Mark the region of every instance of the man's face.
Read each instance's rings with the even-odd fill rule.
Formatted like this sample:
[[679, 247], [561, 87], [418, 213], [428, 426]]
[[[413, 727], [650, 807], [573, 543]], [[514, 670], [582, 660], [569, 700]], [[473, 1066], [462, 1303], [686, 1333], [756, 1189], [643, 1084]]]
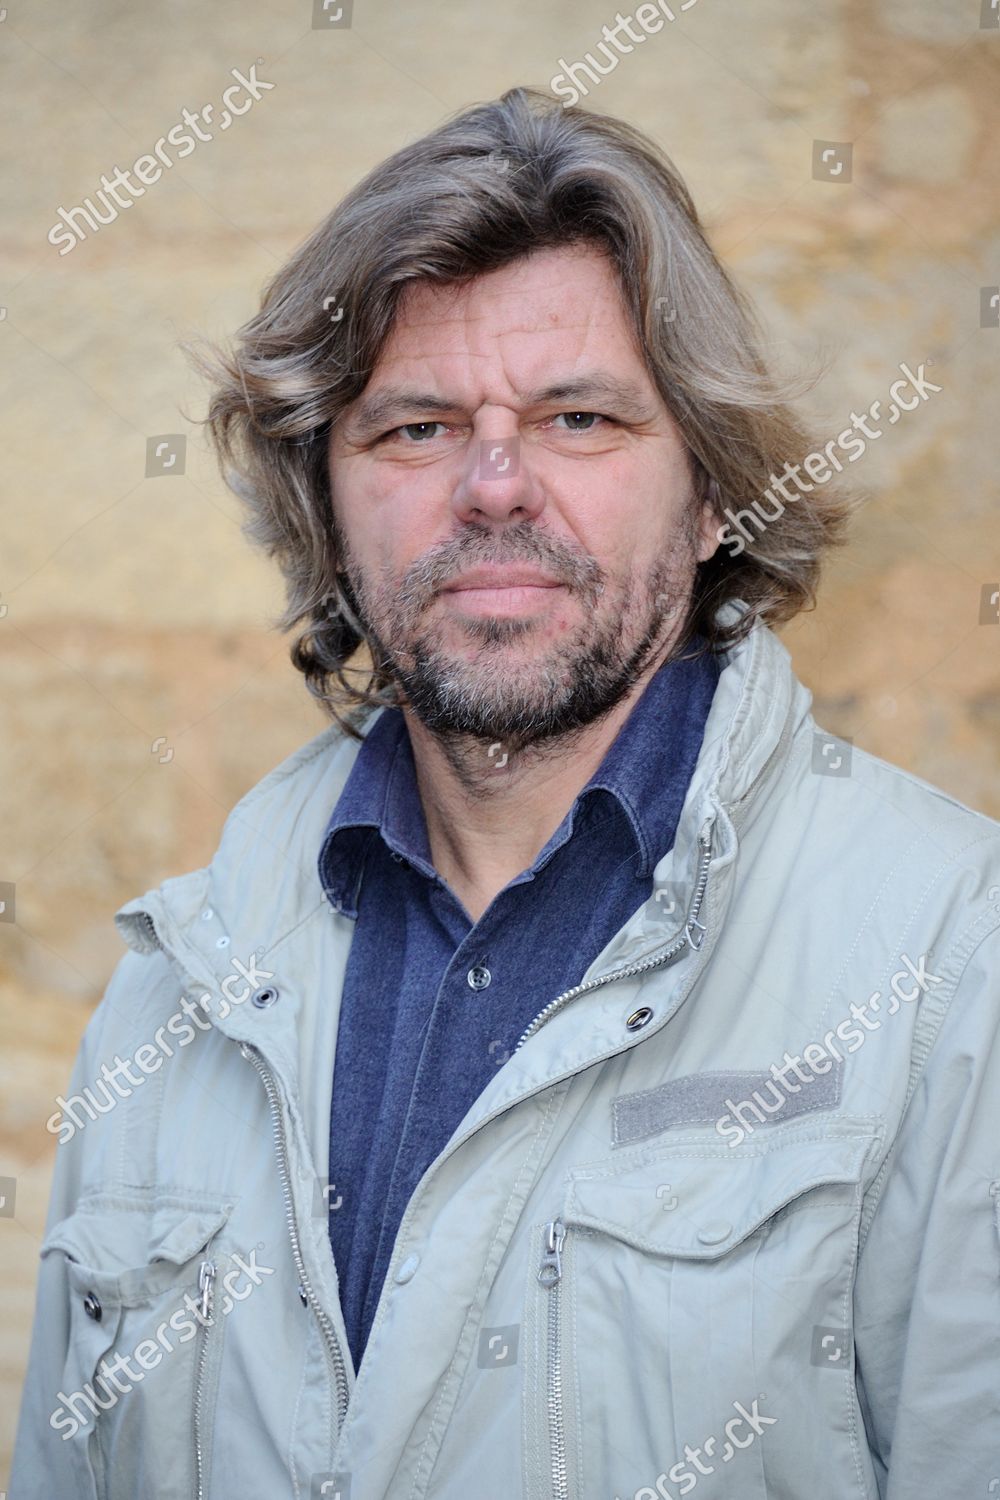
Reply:
[[545, 250], [458, 287], [418, 283], [408, 288], [381, 358], [361, 396], [342, 414], [330, 437], [329, 468], [341, 562], [377, 659], [387, 663], [415, 714], [436, 735], [468, 735], [523, 746], [576, 730], [613, 708], [652, 663], [661, 661], [683, 622], [697, 563], [715, 552], [717, 517], [694, 501], [690, 471], [681, 435], [644, 368], [610, 262], [594, 247]]

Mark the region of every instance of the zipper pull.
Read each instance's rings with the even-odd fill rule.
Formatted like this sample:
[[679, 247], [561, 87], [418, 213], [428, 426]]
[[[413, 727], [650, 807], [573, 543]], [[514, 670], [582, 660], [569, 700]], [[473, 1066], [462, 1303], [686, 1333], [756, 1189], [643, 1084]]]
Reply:
[[701, 949], [707, 929], [705, 925], [691, 916], [686, 923], [685, 935], [690, 946], [696, 952]]
[[201, 1306], [200, 1311], [202, 1320], [207, 1322], [216, 1270], [215, 1263], [210, 1260], [205, 1260], [200, 1263], [198, 1285], [201, 1296]]
[[537, 1278], [544, 1286], [552, 1287], [561, 1280], [562, 1273], [561, 1252], [566, 1233], [565, 1225], [559, 1219], [546, 1223], [546, 1236], [545, 1249]]

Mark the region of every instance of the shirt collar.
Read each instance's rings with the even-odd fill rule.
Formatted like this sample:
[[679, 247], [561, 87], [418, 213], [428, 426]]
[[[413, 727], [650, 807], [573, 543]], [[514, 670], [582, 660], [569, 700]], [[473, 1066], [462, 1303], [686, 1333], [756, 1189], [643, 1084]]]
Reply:
[[[677, 822], [702, 741], [705, 723], [721, 668], [715, 657], [707, 652], [690, 660], [690, 653], [705, 643], [696, 635], [683, 658], [667, 661], [656, 670], [598, 767], [523, 878], [531, 878], [572, 835], [579, 808], [600, 791], [606, 792], [632, 832], [636, 851], [634, 876], [646, 880], [655, 864], [672, 846]], [[373, 718], [325, 831], [318, 861], [320, 881], [333, 907], [354, 918], [367, 854], [377, 833], [395, 858], [407, 860], [431, 880], [440, 879], [432, 863], [425, 818], [418, 791], [411, 744], [402, 710], [385, 707]]]

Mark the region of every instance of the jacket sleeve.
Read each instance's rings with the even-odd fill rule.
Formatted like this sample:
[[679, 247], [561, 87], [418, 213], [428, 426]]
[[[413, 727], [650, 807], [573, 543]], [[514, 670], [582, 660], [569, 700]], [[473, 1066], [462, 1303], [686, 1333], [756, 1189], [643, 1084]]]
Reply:
[[[855, 1346], [858, 1395], [879, 1482], [880, 1500], [912, 1500], [915, 1495], [1000, 1497], [1000, 986], [1000, 935], [994, 926], [969, 957], [921, 1067], [882, 1179], [872, 1190], [878, 1198], [860, 1254], [855, 1293]], [[918, 1025], [916, 1049], [923, 1046]]]
[[[10, 1500], [93, 1500], [93, 1480], [81, 1473], [79, 1456], [72, 1452], [78, 1445], [63, 1440], [49, 1420], [57, 1405], [67, 1363], [71, 1311], [65, 1256], [51, 1253], [40, 1259], [29, 1358], [22, 1396], [10, 1480]], [[102, 1062], [114, 1059], [113, 1020], [134, 1005], [136, 987], [148, 988], [149, 966], [147, 959], [130, 950], [120, 958], [102, 999], [90, 1019], [78, 1048], [66, 1099], [98, 1079]], [[106, 1136], [100, 1130], [102, 1118], [57, 1144], [45, 1233], [74, 1211], [82, 1186], [89, 1176], [93, 1157], [101, 1152]]]

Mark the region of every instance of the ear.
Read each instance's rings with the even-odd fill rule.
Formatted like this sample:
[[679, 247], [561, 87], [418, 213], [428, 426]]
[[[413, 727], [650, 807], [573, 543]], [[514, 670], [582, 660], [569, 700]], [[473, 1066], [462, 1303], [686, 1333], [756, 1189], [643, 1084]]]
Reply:
[[699, 563], [707, 561], [715, 554], [720, 544], [719, 530], [721, 529], [719, 507], [721, 499], [719, 485], [713, 477], [708, 481], [705, 498], [700, 505], [696, 529], [696, 555]]

